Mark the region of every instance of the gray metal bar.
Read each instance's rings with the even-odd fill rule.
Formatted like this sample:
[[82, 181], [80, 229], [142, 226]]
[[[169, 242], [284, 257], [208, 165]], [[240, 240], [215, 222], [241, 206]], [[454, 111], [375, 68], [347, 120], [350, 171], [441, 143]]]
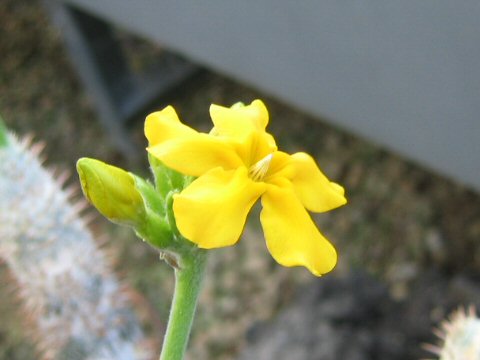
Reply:
[[187, 61], [168, 52], [164, 52], [155, 65], [141, 74], [134, 73], [124, 55], [111, 26], [106, 22], [74, 7], [57, 0], [43, 0], [56, 26], [60, 29], [72, 61], [78, 73], [83, 84], [97, 109], [101, 123], [110, 136], [111, 141], [124, 156], [131, 160], [135, 160], [139, 156], [141, 147], [135, 144], [128, 131], [128, 121], [155, 100], [198, 71], [198, 67]]

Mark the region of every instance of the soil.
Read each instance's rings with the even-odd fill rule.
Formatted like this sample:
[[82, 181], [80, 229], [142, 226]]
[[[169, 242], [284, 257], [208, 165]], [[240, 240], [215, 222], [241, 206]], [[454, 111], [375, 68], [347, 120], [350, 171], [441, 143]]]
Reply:
[[480, 290], [477, 278], [472, 278], [464, 274], [446, 276], [433, 269], [420, 273], [413, 283], [408, 297], [402, 300], [393, 299], [385, 284], [357, 269], [342, 276], [332, 276], [300, 288], [294, 301], [272, 320], [252, 326], [247, 334], [248, 344], [241, 352], [239, 360], [255, 359], [260, 360], [278, 359], [313, 360], [317, 359], [328, 360], [346, 359], [351, 360], [414, 360], [432, 358], [433, 354], [425, 349], [425, 344], [441, 344], [441, 340], [433, 335], [432, 328], [448, 315], [448, 309], [453, 309], [460, 303], [480, 306]]
[[[432, 341], [429, 328], [455, 307], [475, 300], [470, 297], [447, 297], [448, 301], [440, 301], [449, 290], [453, 280], [467, 281], [472, 294], [477, 294], [480, 271], [480, 194], [361, 139], [320, 119], [293, 108], [264, 93], [209, 70], [204, 71], [158, 101], [152, 110], [172, 104], [185, 122], [199, 129], [208, 130], [208, 108], [211, 103], [229, 105], [239, 101], [247, 103], [256, 98], [262, 98], [269, 108], [271, 121], [269, 129], [276, 137], [281, 148], [289, 152], [306, 151], [313, 155], [329, 178], [345, 186], [350, 204], [332, 212], [315, 216], [320, 228], [338, 249], [340, 261], [334, 273], [316, 280], [303, 268], [286, 269], [274, 263], [266, 250], [258, 221], [258, 209], [254, 210], [242, 241], [235, 247], [213, 251], [189, 349], [189, 359], [234, 359], [258, 347], [274, 329], [265, 324], [272, 324], [279, 329], [289, 325], [282, 320], [304, 303], [299, 293], [315, 292], [317, 288], [337, 282], [340, 289], [332, 290], [339, 302], [359, 301], [355, 294], [359, 287], [338, 278], [348, 278], [351, 269], [358, 269], [374, 277], [375, 286], [366, 286], [365, 291], [366, 310], [358, 316], [338, 305], [345, 328], [330, 324], [331, 333], [338, 337], [359, 330], [358, 322], [373, 324], [366, 331], [365, 344], [361, 334], [357, 343], [371, 352], [387, 346], [369, 347], [371, 339], [393, 330], [392, 324], [399, 315], [408, 313], [411, 319], [396, 330], [399, 337], [409, 343], [409, 349], [420, 349], [420, 341]], [[70, 170], [74, 174], [74, 164], [79, 157], [89, 156], [147, 175], [146, 160], [130, 164], [112, 144], [108, 135], [101, 126], [93, 106], [94, 102], [83, 89], [66, 53], [59, 33], [50, 23], [39, 1], [3, 0], [0, 5], [0, 113], [11, 130], [21, 135], [34, 132], [36, 139], [45, 141], [46, 165]], [[109, 246], [117, 255], [117, 270], [150, 304], [160, 320], [149, 321], [149, 329], [157, 329], [167, 316], [173, 281], [170, 269], [158, 260], [158, 255], [127, 230], [112, 225], [98, 216], [91, 228], [97, 235], [109, 239]], [[23, 334], [18, 307], [9, 290], [13, 286], [2, 269], [0, 295], [0, 360], [35, 359], [31, 343]], [[120, 31], [118, 36], [126, 42], [125, 48], [133, 60], [154, 55], [161, 49]], [[129, 131], [142, 153], [146, 144], [142, 134], [142, 121], [147, 111], [129, 124]], [[299, 343], [315, 341], [305, 330], [312, 323], [300, 315]], [[316, 302], [308, 300], [317, 315], [323, 313]], [[403, 359], [415, 358], [419, 353], [411, 350]], [[262, 321], [266, 330], [264, 335], [257, 328]], [[273, 353], [285, 348], [280, 343], [277, 348], [269, 348]], [[427, 289], [419, 296], [419, 282]], [[152, 337], [161, 337], [159, 333], [151, 330]], [[357, 359], [353, 355], [336, 358]], [[77, 184], [76, 176], [72, 176], [71, 183]]]

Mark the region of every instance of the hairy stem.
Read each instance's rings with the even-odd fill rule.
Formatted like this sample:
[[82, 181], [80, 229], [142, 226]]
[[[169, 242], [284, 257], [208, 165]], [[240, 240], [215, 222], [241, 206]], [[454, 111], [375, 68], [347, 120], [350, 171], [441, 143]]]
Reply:
[[166, 334], [165, 335], [160, 360], [182, 360], [187, 344], [195, 313], [197, 301], [207, 260], [206, 251], [201, 250], [183, 257], [180, 264], [180, 268], [175, 269], [175, 287]]

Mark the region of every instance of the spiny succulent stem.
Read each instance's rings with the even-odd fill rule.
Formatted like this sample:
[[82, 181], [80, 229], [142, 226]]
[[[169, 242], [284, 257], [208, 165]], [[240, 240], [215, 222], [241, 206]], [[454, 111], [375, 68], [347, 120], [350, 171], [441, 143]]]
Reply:
[[83, 205], [72, 205], [69, 195], [55, 179], [53, 175], [42, 167], [38, 157], [40, 148], [26, 141], [20, 142], [5, 130], [5, 126], [0, 121], [0, 159], [0, 261], [4, 262], [16, 284], [25, 315], [33, 326], [27, 328], [35, 340], [40, 360], [60, 359], [79, 360], [92, 359], [145, 360], [153, 358], [153, 351], [143, 331], [126, 288], [112, 272], [107, 254], [101, 250], [79, 214]]

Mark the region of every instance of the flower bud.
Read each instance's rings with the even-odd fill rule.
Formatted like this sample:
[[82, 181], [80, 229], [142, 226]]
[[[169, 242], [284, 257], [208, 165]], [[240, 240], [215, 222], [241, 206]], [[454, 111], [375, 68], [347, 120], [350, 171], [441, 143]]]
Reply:
[[142, 196], [135, 186], [135, 180], [132, 174], [121, 169], [107, 164], [98, 160], [86, 158], [80, 158], [77, 163], [77, 170], [79, 174], [82, 189], [85, 196], [98, 210], [103, 215], [113, 222], [126, 225], [136, 226], [140, 225], [144, 222], [146, 211]]

